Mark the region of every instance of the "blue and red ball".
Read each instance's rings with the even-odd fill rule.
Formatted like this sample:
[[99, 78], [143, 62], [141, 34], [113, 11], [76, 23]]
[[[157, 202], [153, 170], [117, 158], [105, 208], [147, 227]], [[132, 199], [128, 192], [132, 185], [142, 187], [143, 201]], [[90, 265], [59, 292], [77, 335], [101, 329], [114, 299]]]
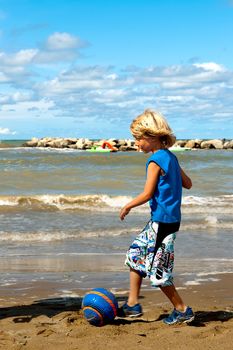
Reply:
[[97, 326], [102, 326], [113, 321], [117, 314], [118, 307], [118, 303], [116, 298], [113, 293], [103, 288], [96, 288], [87, 293], [84, 297], [82, 303], [82, 307], [84, 316], [90, 324]]

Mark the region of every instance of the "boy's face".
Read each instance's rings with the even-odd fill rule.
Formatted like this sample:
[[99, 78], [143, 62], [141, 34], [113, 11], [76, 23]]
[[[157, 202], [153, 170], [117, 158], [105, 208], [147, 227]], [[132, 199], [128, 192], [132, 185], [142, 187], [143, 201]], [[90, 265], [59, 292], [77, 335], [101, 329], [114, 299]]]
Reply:
[[143, 151], [145, 153], [153, 152], [157, 149], [156, 144], [156, 139], [153, 137], [143, 137], [136, 139], [135, 145], [138, 147], [139, 151]]

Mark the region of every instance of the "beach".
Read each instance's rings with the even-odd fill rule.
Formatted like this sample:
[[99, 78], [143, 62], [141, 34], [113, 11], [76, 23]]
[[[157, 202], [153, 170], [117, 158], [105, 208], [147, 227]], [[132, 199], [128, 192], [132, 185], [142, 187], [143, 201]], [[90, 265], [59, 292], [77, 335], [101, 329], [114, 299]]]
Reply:
[[[141, 297], [144, 313], [142, 317], [133, 320], [128, 318], [117, 318], [110, 324], [100, 327], [91, 326], [84, 318], [81, 309], [81, 302], [84, 291], [77, 291], [77, 297], [65, 297], [49, 298], [56, 288], [53, 283], [39, 284], [33, 295], [29, 295], [25, 298], [18, 296], [13, 300], [13, 293], [10, 302], [7, 293], [0, 295], [1, 299], [0, 320], [1, 318], [0, 349], [42, 349], [79, 349], [88, 350], [93, 348], [98, 349], [149, 349], [154, 349], [158, 347], [162, 349], [232, 349], [233, 331], [233, 298], [232, 294], [233, 274], [216, 276], [219, 282], [211, 282], [201, 285], [189, 287], [179, 290], [186, 302], [192, 306], [196, 315], [195, 320], [188, 325], [181, 325], [167, 326], [160, 320], [171, 311], [171, 306], [160, 291], [149, 290], [142, 292]], [[120, 305], [126, 300], [126, 294], [119, 291], [117, 297]]]
[[101, 287], [111, 290], [122, 304], [126, 298], [128, 290], [128, 270], [124, 265], [125, 253], [135, 236], [145, 226], [150, 216], [148, 205], [136, 208], [123, 223], [119, 219], [120, 208], [144, 187], [146, 155], [136, 152], [119, 152], [111, 154], [92, 154], [85, 151], [65, 149], [50, 149], [22, 148], [18, 144], [14, 147], [0, 149], [1, 156], [0, 161], [0, 215], [1, 219], [0, 240], [0, 269], [1, 273], [0, 292], [0, 316], [1, 322], [0, 349], [103, 349], [103, 347], [129, 349], [136, 348], [151, 349], [159, 346], [163, 349], [207, 349], [232, 349], [232, 314], [233, 310], [232, 291], [233, 282], [232, 231], [233, 226], [232, 215], [233, 205], [232, 182], [232, 150], [199, 150], [176, 153], [181, 165], [193, 179], [193, 190], [183, 192], [182, 203], [182, 224], [176, 239], [174, 276], [176, 284], [185, 300], [196, 311], [196, 320], [190, 325], [165, 326], [161, 321], [162, 317], [171, 312], [171, 306], [160, 291], [152, 290], [148, 280], [143, 280], [141, 298], [145, 316], [138, 320], [117, 319], [110, 325], [99, 328], [88, 325], [80, 310], [82, 297], [92, 288]]

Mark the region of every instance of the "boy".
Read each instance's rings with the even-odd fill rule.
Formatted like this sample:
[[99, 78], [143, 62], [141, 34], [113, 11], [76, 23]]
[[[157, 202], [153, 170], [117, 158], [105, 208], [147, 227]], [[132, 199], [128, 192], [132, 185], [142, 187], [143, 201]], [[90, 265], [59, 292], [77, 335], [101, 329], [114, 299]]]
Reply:
[[164, 118], [160, 113], [149, 110], [145, 110], [145, 112], [137, 117], [132, 123], [130, 128], [132, 134], [136, 140], [136, 144], [140, 150], [146, 153], [153, 152], [147, 161], [146, 168], [147, 176], [144, 191], [123, 207], [120, 213], [120, 219], [124, 220], [125, 216], [128, 215], [131, 209], [150, 201], [151, 215], [151, 219], [142, 232], [136, 238], [127, 253], [125, 264], [130, 267], [130, 290], [128, 300], [122, 307], [121, 312], [125, 316], [134, 317], [142, 315], [142, 308], [138, 301], [142, 278], [148, 276], [153, 287], [159, 287], [169, 299], [175, 308], [170, 315], [162, 321], [167, 324], [173, 324], [187, 322], [191, 322], [194, 318], [194, 314], [191, 308], [185, 305], [174, 285], [172, 275], [174, 256], [174, 241], [176, 237], [176, 233], [179, 229], [181, 218], [181, 213], [180, 209], [181, 205], [182, 187], [189, 189], [193, 186], [191, 180], [180, 167], [177, 159], [174, 154], [167, 149], [175, 143], [175, 138], [168, 124]]

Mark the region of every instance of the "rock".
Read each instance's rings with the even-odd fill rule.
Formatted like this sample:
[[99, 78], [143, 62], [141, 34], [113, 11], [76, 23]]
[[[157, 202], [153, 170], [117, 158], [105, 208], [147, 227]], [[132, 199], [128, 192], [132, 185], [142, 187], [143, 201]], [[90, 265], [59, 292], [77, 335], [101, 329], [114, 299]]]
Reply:
[[38, 138], [32, 138], [31, 140], [24, 143], [23, 146], [24, 147], [37, 147], [39, 140]]
[[210, 141], [202, 141], [201, 143], [201, 147], [202, 149], [206, 149], [215, 148], [208, 142]]
[[38, 141], [37, 147], [46, 147], [47, 143], [47, 141], [43, 139], [42, 139]]
[[194, 140], [188, 140], [186, 144], [185, 143], [185, 147], [190, 148], [200, 148], [201, 146], [201, 144], [202, 140], [196, 139]]
[[187, 142], [187, 140], [177, 140], [174, 145], [175, 146], [185, 147], [185, 146]]
[[76, 148], [78, 149], [82, 149], [80, 150], [85, 149], [85, 139], [84, 138], [80, 138], [76, 143]]
[[62, 148], [62, 143], [63, 139], [61, 138], [57, 138], [53, 140], [54, 141], [49, 142], [50, 147], [55, 148]]
[[101, 147], [102, 145], [106, 140], [104, 139], [99, 139], [101, 140], [94, 141], [93, 145], [97, 147]]
[[78, 150], [79, 149], [83, 150], [88, 148], [92, 148], [91, 147], [93, 144], [93, 142], [88, 139], [82, 138], [81, 138], [76, 142], [76, 146]]
[[223, 148], [226, 149], [233, 149], [233, 140], [229, 140], [231, 141], [225, 141], [223, 145]]
[[119, 142], [119, 140], [117, 139], [112, 138], [104, 141], [107, 141], [112, 144], [113, 143], [114, 144], [118, 144]]
[[223, 142], [224, 141], [220, 140], [215, 139], [217, 140], [212, 140], [210, 141], [216, 150], [217, 149], [223, 149]]
[[92, 148], [92, 147], [94, 143], [94, 142], [88, 139], [86, 139], [85, 144], [85, 149], [89, 149]]
[[63, 139], [60, 144], [61, 144], [61, 148], [68, 148], [69, 144], [69, 141], [65, 139]]
[[201, 142], [201, 148], [204, 149], [223, 149], [223, 144], [222, 140], [214, 139], [215, 140], [210, 140]]
[[135, 141], [133, 140], [129, 140], [131, 139], [127, 140], [126, 141], [128, 147], [133, 147], [137, 148], [135, 145]]
[[67, 147], [70, 149], [77, 149], [77, 148], [76, 144], [72, 144]]
[[69, 145], [76, 144], [78, 140], [77, 138], [67, 138], [66, 140], [68, 141]]
[[123, 139], [119, 139], [117, 143], [117, 147], [126, 146], [127, 146], [127, 141]]

